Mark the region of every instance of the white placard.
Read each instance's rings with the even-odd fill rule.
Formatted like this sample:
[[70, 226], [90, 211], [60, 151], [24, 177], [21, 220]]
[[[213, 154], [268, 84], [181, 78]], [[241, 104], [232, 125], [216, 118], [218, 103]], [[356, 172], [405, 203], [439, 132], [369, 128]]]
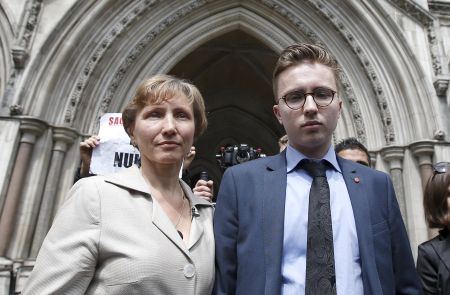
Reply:
[[122, 113], [107, 113], [102, 116], [100, 120], [100, 127], [98, 136], [100, 137], [100, 144], [93, 151], [91, 160], [90, 171], [95, 174], [103, 175], [115, 172], [121, 169], [127, 168], [138, 162], [140, 158], [139, 151], [130, 144], [130, 139], [123, 127], [122, 118]]

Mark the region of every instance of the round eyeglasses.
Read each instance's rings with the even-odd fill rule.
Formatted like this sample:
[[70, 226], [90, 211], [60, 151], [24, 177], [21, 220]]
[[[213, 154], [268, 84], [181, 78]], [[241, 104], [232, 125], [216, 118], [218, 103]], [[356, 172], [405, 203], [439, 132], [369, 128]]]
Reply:
[[331, 104], [334, 98], [336, 91], [326, 88], [321, 87], [315, 89], [311, 92], [306, 93], [302, 91], [298, 90], [290, 92], [279, 99], [284, 100], [287, 106], [293, 110], [297, 110], [303, 107], [306, 101], [307, 95], [311, 95], [313, 99], [317, 106], [322, 108], [327, 106]]

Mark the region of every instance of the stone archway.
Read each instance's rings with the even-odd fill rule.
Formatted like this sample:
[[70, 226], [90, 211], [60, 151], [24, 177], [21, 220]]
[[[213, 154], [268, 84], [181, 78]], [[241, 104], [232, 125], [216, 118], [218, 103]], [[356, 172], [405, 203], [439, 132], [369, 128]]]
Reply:
[[[14, 88], [10, 103], [23, 105], [23, 116], [8, 116], [6, 120], [16, 132], [21, 145], [29, 144], [25, 154], [30, 160], [27, 169], [14, 184], [23, 191], [12, 196], [21, 200], [14, 209], [18, 213], [16, 219], [9, 218], [16, 231], [9, 244], [8, 256], [13, 259], [30, 257], [30, 245], [35, 238], [35, 233], [45, 234], [47, 227], [35, 228], [38, 218], [53, 213], [43, 210], [39, 212], [41, 203], [59, 204], [70, 186], [77, 157], [77, 146], [72, 144], [83, 135], [96, 132], [97, 119], [102, 113], [120, 111], [140, 81], [148, 75], [159, 72], [176, 72], [182, 75], [187, 63], [195, 61], [195, 56], [209, 44], [244, 34], [253, 38], [258, 48], [271, 54], [296, 41], [306, 41], [322, 44], [336, 55], [342, 67], [343, 83], [344, 112], [335, 134], [336, 139], [354, 135], [364, 141], [377, 159], [377, 168], [391, 173], [406, 209], [408, 229], [413, 248], [426, 237], [426, 228], [422, 217], [420, 173], [422, 165], [429, 165], [436, 147], [441, 151], [439, 155], [442, 159], [448, 149], [448, 141], [442, 136], [436, 141], [433, 137], [435, 131], [447, 130], [445, 112], [441, 111], [431, 80], [438, 71], [424, 78], [419, 58], [427, 58], [427, 52], [416, 55], [408, 44], [399, 28], [388, 16], [382, 4], [376, 1], [332, 1], [310, 0], [302, 2], [274, 0], [197, 0], [185, 1], [129, 0], [119, 1], [107, 0], [103, 1], [73, 1], [54, 28], [36, 47]], [[238, 82], [233, 91], [214, 91], [208, 86], [217, 85], [224, 89], [224, 85], [209, 83], [200, 70], [188, 69], [190, 78], [205, 87], [205, 98], [211, 101], [210, 131], [223, 129], [228, 138], [264, 146], [267, 151], [274, 151], [274, 140], [280, 131], [270, 118], [267, 73], [264, 58], [253, 60], [240, 52], [231, 55], [227, 46], [227, 55], [246, 66], [247, 73], [256, 74], [257, 83], [251, 83], [246, 91]], [[2, 158], [11, 167], [15, 160], [12, 152]], [[250, 133], [232, 122], [249, 122]], [[20, 147], [16, 140], [6, 146], [11, 151]], [[430, 23], [426, 22], [422, 38], [426, 39]], [[433, 52], [431, 56], [433, 67], [439, 62]], [[210, 151], [205, 150], [205, 154], [215, 153], [216, 147], [211, 145]], [[198, 165], [211, 163], [200, 157]], [[262, 85], [261, 92], [254, 92], [256, 85]], [[258, 111], [252, 108], [258, 101]], [[420, 167], [415, 158], [420, 156]], [[244, 102], [233, 101], [238, 97]], [[232, 104], [219, 104], [226, 101]], [[399, 3], [403, 1], [385, 1]]]
[[196, 181], [200, 172], [206, 170], [216, 185], [216, 193], [221, 177], [221, 172], [216, 163], [215, 156], [218, 152], [224, 138], [233, 138], [233, 142], [227, 144], [246, 143], [253, 147], [259, 147], [267, 154], [274, 154], [278, 152], [277, 139], [283, 134], [283, 130], [275, 119], [272, 112], [273, 98], [271, 80], [271, 72], [278, 56], [272, 50], [255, 38], [242, 31], [236, 30], [224, 34], [203, 44], [189, 54], [169, 71], [169, 73], [191, 80], [198, 86], [204, 97], [209, 121], [209, 126], [205, 133], [196, 143], [197, 155], [191, 166], [193, 179], [192, 184]]

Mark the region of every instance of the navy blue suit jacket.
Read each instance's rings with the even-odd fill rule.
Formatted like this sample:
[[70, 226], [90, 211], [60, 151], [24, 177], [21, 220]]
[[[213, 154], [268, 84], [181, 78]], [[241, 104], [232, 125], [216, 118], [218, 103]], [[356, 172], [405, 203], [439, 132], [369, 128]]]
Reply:
[[[260, 159], [228, 168], [223, 176], [218, 195], [214, 219], [214, 228], [216, 244], [216, 271], [215, 294], [280, 294], [282, 285], [281, 268], [283, 246], [284, 216], [287, 178], [285, 152], [274, 156]], [[407, 235], [390, 178], [386, 173], [380, 172], [338, 157], [338, 161], [342, 171], [353, 209], [361, 259], [362, 277], [365, 295], [374, 294], [421, 294], [421, 288], [414, 264]], [[360, 178], [358, 183], [354, 181], [355, 177]]]

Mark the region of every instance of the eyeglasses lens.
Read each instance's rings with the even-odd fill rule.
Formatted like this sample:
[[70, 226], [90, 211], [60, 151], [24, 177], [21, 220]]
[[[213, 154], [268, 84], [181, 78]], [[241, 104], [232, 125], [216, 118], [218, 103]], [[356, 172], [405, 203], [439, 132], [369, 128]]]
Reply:
[[334, 97], [335, 92], [333, 90], [325, 88], [318, 88], [314, 89], [312, 93], [306, 93], [302, 91], [294, 91], [287, 94], [283, 97], [286, 103], [290, 108], [294, 109], [298, 109], [302, 107], [305, 103], [307, 94], [312, 96], [316, 104], [321, 107], [325, 107], [329, 105], [332, 101]]

